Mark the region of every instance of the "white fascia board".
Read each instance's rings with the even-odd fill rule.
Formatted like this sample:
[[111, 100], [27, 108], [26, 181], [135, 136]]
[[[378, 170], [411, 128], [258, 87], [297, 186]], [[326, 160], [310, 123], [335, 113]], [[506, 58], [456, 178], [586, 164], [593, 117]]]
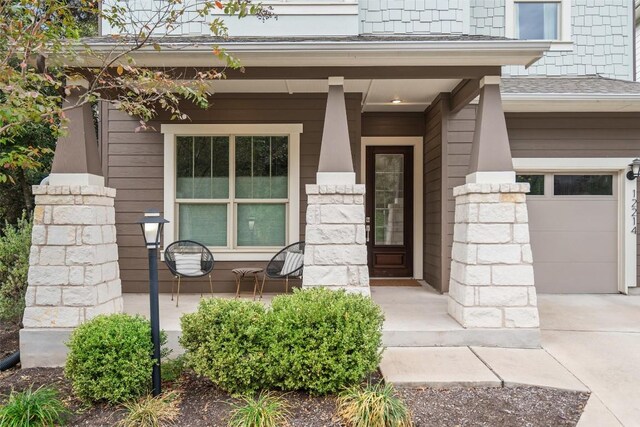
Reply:
[[[171, 43], [170, 38], [163, 40], [162, 51], [155, 51], [151, 45], [132, 54], [138, 66], [218, 66], [223, 64], [211, 53], [213, 45], [224, 48], [238, 57], [244, 66], [281, 66], [285, 63], [289, 66], [379, 66], [390, 63], [396, 66], [480, 66], [527, 65], [537, 61], [550, 47], [550, 42], [537, 42], [510, 40], [476, 41], [382, 41], [378, 40], [366, 41], [312, 40], [301, 39], [280, 42], [204, 43], [193, 42], [187, 43]], [[88, 45], [95, 53], [116, 54], [119, 49], [111, 43], [101, 42]], [[80, 58], [82, 66], [92, 66], [95, 58]], [[67, 61], [66, 65], [76, 65]]]
[[640, 94], [502, 94], [503, 107], [506, 112], [640, 112]]

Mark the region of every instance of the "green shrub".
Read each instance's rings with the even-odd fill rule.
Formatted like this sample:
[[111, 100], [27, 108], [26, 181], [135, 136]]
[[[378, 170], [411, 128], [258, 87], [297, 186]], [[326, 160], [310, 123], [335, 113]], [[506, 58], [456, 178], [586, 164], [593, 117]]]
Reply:
[[182, 333], [180, 343], [186, 351], [188, 365], [199, 375], [207, 377], [220, 387], [232, 393], [252, 392], [265, 387], [265, 357], [264, 353], [265, 317], [265, 309], [261, 303], [236, 300], [214, 299], [206, 299], [201, 301], [197, 312], [183, 315], [181, 319]]
[[163, 382], [174, 382], [180, 379], [184, 371], [185, 365], [185, 361], [184, 356], [179, 356], [174, 359], [169, 359], [162, 361], [161, 368], [161, 377]]
[[[69, 353], [65, 368], [65, 375], [71, 380], [74, 390], [80, 398], [89, 401], [107, 401], [111, 403], [117, 403], [144, 395], [150, 388], [152, 369], [154, 362], [151, 357], [153, 353], [150, 324], [147, 320], [141, 317], [122, 314], [101, 315], [83, 324], [74, 330], [68, 343]], [[166, 335], [162, 334], [163, 343], [166, 342]]]
[[395, 395], [395, 390], [391, 384], [378, 384], [374, 385], [369, 385], [364, 388], [354, 387], [348, 389], [342, 393], [338, 399], [338, 413], [348, 427], [410, 427], [412, 423], [410, 412], [402, 400]]
[[27, 275], [28, 271], [32, 224], [24, 213], [15, 226], [6, 223], [0, 238], [0, 321], [20, 322], [24, 311], [25, 303], [25, 294], [27, 286]]
[[274, 298], [266, 320], [269, 330], [268, 366], [273, 367], [269, 371], [270, 383], [284, 390], [306, 390], [316, 394], [335, 392], [360, 381], [369, 373], [375, 370], [379, 364], [381, 356], [383, 315], [380, 308], [369, 298], [362, 295], [316, 288]]
[[286, 400], [282, 397], [274, 395], [269, 392], [261, 392], [257, 398], [249, 397], [243, 397], [241, 405], [235, 405], [229, 423], [229, 427], [279, 427], [288, 425], [288, 420], [290, 414]]
[[159, 427], [169, 425], [173, 425], [180, 413], [179, 405], [180, 403], [180, 395], [176, 392], [171, 392], [155, 397], [149, 395], [135, 401], [124, 403], [127, 413], [124, 419], [123, 419], [116, 424], [117, 427]]
[[66, 417], [69, 413], [58, 397], [57, 391], [49, 387], [40, 387], [34, 391], [30, 388], [20, 393], [12, 392], [9, 397], [8, 401], [4, 406], [0, 407], [0, 426], [7, 427], [29, 427], [56, 426], [63, 425]]
[[274, 298], [271, 309], [267, 310], [260, 303], [236, 300], [210, 299], [202, 301], [197, 312], [183, 315], [181, 344], [186, 350], [188, 364], [197, 374], [207, 377], [220, 387], [232, 393], [245, 393], [267, 388], [279, 388], [283, 390], [305, 390], [318, 394], [335, 392], [360, 381], [369, 373], [377, 368], [380, 361], [383, 316], [379, 307], [368, 297], [323, 289], [299, 291]]

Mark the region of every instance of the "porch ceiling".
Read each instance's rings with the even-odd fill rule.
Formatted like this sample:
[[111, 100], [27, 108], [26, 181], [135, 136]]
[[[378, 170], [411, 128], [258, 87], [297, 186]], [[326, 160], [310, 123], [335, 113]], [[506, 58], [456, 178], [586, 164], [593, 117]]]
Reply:
[[[362, 111], [369, 112], [381, 111], [404, 112], [421, 112], [442, 92], [450, 92], [460, 83], [461, 79], [346, 79], [345, 84], [345, 92], [362, 93]], [[268, 80], [222, 80], [211, 84], [214, 93], [327, 93], [327, 80], [311, 79], [305, 80], [270, 79]], [[399, 103], [391, 103], [394, 99], [402, 101]]]

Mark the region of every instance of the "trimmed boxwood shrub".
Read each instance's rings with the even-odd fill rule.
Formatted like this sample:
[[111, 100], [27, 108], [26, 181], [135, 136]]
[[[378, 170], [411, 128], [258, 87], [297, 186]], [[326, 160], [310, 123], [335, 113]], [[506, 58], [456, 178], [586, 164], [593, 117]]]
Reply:
[[181, 319], [182, 333], [180, 343], [187, 353], [187, 363], [197, 374], [207, 377], [220, 387], [232, 393], [253, 392], [266, 386], [265, 379], [265, 308], [261, 303], [235, 300], [217, 299], [206, 299], [201, 301], [197, 312], [183, 315]]
[[[117, 403], [142, 396], [150, 390], [152, 369], [154, 362], [152, 358], [153, 350], [150, 323], [142, 317], [123, 314], [99, 315], [74, 330], [68, 343], [69, 353], [65, 368], [65, 375], [71, 380], [74, 390], [79, 397], [87, 401], [107, 401], [111, 403]], [[161, 341], [166, 342], [166, 336], [163, 332]]]
[[286, 390], [306, 390], [315, 394], [335, 392], [360, 381], [369, 373], [375, 370], [380, 363], [381, 353], [383, 316], [381, 310], [370, 298], [357, 294], [350, 294], [342, 290], [336, 291], [320, 288], [297, 291], [295, 293], [274, 298], [267, 322], [269, 329], [269, 350], [270, 382], [277, 387]]
[[232, 393], [252, 392], [265, 388], [279, 388], [283, 390], [305, 390], [317, 394], [335, 392], [360, 381], [369, 373], [376, 369], [380, 361], [383, 316], [381, 310], [370, 298], [344, 292], [320, 289], [298, 291], [274, 298], [270, 309], [265, 309], [261, 303], [234, 300], [212, 299], [202, 301], [197, 312], [183, 315], [181, 344], [186, 350], [187, 363], [197, 374], [207, 377], [220, 387]]

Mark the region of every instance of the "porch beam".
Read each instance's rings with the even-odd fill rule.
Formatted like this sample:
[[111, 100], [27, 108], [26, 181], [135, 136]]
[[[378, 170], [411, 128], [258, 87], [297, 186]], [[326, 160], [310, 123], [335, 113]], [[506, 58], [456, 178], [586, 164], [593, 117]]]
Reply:
[[456, 86], [451, 93], [449, 109], [450, 113], [454, 114], [460, 111], [479, 95], [480, 91], [480, 79], [465, 79]]
[[[342, 76], [346, 79], [479, 79], [487, 75], [500, 75], [502, 69], [498, 66], [397, 66], [332, 67], [328, 66], [308, 67], [249, 67], [238, 70], [229, 69], [224, 71], [228, 79], [269, 80], [285, 79], [289, 80], [314, 79], [326, 80], [333, 76]], [[163, 71], [178, 79], [191, 79], [201, 72], [210, 71], [219, 67], [151, 67], [149, 69]], [[91, 78], [91, 73], [80, 68], [74, 70]]]

